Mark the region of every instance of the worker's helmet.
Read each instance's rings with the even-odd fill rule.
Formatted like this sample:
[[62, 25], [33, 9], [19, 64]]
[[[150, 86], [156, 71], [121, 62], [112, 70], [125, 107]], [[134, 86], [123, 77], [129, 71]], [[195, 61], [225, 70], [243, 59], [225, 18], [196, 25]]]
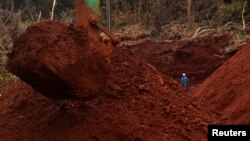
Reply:
[[183, 72], [183, 76], [186, 76], [185, 72], [184, 74]]

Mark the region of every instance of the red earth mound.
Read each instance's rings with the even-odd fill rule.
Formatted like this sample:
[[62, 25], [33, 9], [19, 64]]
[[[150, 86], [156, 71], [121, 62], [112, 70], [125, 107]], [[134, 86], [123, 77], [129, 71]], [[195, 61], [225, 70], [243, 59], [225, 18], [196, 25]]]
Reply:
[[96, 98], [83, 103], [76, 101], [54, 101], [44, 97], [27, 85], [21, 82], [14, 84], [4, 92], [0, 98], [0, 136], [2, 140], [7, 141], [23, 140], [30, 141], [34, 140], [39, 141], [46, 141], [50, 140], [57, 141], [101, 141], [128, 141], [130, 140], [143, 141], [149, 140], [156, 141], [164, 140], [169, 141], [177, 141], [190, 140], [194, 141], [206, 140], [207, 124], [220, 122], [221, 115], [195, 98], [187, 96], [176, 81], [170, 77], [163, 75], [155, 68], [151, 65], [136, 59], [135, 55], [125, 47], [115, 48], [112, 60], [112, 68], [106, 86], [101, 95]]
[[250, 58], [250, 43], [241, 49], [238, 53], [227, 61], [207, 79], [194, 94], [194, 96], [204, 98], [207, 103], [212, 106], [216, 107], [220, 111], [234, 123], [239, 124], [250, 124], [250, 100], [249, 96], [250, 92], [250, 62], [249, 64]]
[[225, 35], [221, 36], [214, 37], [210, 36], [202, 37], [192, 40], [188, 41], [176, 41], [168, 43], [157, 43], [149, 41], [139, 45], [132, 46], [131, 49], [134, 54], [137, 54], [137, 58], [145, 61], [151, 64], [157, 68], [162, 73], [172, 77], [179, 80], [182, 75], [182, 73], [186, 73], [190, 79], [190, 84], [193, 85], [199, 83], [203, 81], [208, 77], [227, 59], [223, 57], [225, 53], [225, 48], [229, 45], [230, 37]]
[[108, 47], [91, 38], [83, 28], [72, 25], [68, 26], [62, 23], [54, 21], [46, 21], [29, 27], [25, 33], [15, 40], [12, 52], [9, 56], [7, 67], [8, 70], [39, 91], [46, 96], [53, 99], [58, 99], [77, 98], [86, 99], [91, 98], [99, 94], [105, 86], [109, 70], [108, 60], [112, 50]]

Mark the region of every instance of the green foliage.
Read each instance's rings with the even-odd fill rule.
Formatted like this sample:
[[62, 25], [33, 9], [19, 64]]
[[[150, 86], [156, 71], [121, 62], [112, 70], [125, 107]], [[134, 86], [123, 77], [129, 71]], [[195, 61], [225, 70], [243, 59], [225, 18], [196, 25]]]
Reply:
[[0, 57], [0, 85], [3, 84], [7, 83], [15, 79], [15, 76], [14, 76], [8, 72], [5, 68], [5, 63], [6, 65], [7, 58], [3, 52], [1, 52]]
[[74, 23], [75, 21], [75, 10], [73, 9], [66, 9], [66, 10], [61, 12], [60, 16], [60, 20], [66, 23]]
[[[222, 4], [220, 8], [221, 8], [221, 10], [224, 15], [224, 22], [234, 21], [235, 22], [241, 22], [242, 18], [241, 16], [242, 14], [242, 10], [244, 5], [244, 1], [235, 1], [230, 4], [224, 3], [226, 4]], [[245, 11], [247, 13], [244, 13], [244, 14], [246, 21], [249, 21], [250, 19], [249, 12], [250, 8], [247, 3]]]
[[235, 34], [239, 40], [245, 40], [246, 38], [247, 33], [245, 31], [241, 30], [235, 30]]

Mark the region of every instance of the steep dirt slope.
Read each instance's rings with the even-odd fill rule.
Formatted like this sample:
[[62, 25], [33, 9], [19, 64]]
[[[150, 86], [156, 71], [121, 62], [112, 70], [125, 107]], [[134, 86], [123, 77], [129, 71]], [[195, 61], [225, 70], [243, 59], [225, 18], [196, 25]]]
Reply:
[[193, 95], [200, 98], [204, 98], [204, 99], [209, 105], [213, 106], [220, 111], [226, 116], [234, 123], [240, 124], [241, 123], [246, 124], [250, 124], [250, 84], [250, 44], [246, 44], [248, 45], [243, 46], [241, 50], [234, 56], [227, 61], [216, 71], [207, 79]]

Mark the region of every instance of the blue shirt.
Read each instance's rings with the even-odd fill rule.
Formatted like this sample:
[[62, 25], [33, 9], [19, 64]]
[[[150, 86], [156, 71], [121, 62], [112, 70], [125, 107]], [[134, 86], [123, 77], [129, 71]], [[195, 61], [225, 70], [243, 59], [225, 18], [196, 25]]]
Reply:
[[182, 76], [181, 81], [182, 84], [186, 84], [188, 80], [187, 76]]

